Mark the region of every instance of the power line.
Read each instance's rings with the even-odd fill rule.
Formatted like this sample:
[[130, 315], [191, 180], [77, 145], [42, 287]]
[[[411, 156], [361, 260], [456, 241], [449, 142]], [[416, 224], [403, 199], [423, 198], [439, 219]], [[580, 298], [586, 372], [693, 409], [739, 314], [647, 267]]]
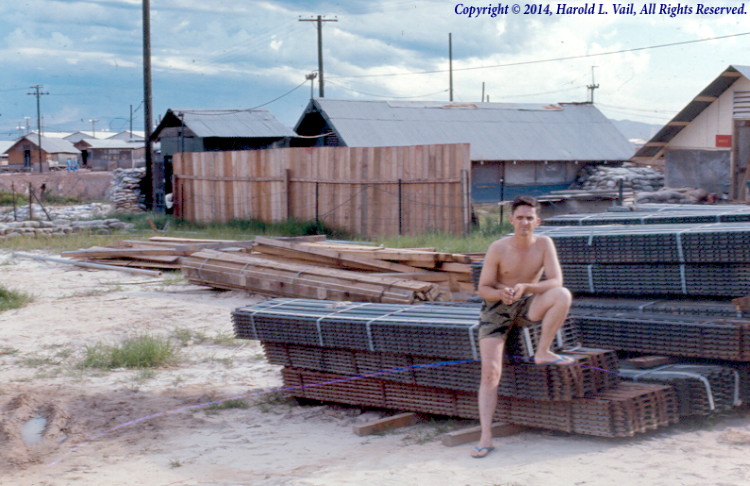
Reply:
[[304, 81], [295, 87], [283, 94], [272, 100], [257, 106], [251, 108], [251, 110], [263, 107], [276, 101], [290, 94], [305, 84], [306, 84], [307, 80], [304, 80]]
[[382, 95], [365, 92], [357, 90], [339, 83], [333, 82], [329, 80], [328, 83], [333, 85], [338, 86], [346, 90], [356, 93], [374, 97], [393, 99], [407, 99], [422, 98], [432, 96], [439, 94], [445, 93], [449, 89], [444, 89], [434, 92], [420, 95], [406, 96], [400, 96]]
[[[453, 71], [465, 71], [497, 68], [553, 62], [604, 56], [633, 52], [692, 44], [737, 37], [750, 35], [750, 32], [739, 33], [721, 36], [662, 44], [610, 51], [600, 53], [586, 54], [517, 62], [501, 64], [460, 68], [454, 68]], [[353, 78], [384, 77], [443, 73], [448, 72], [446, 68], [441, 70], [421, 71], [417, 72], [389, 73], [360, 75], [334, 76], [338, 79]]]

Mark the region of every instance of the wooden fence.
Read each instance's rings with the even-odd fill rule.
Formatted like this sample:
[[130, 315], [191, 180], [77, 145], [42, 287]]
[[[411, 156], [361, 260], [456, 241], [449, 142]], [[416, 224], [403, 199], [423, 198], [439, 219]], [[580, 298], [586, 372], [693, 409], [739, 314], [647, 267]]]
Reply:
[[318, 220], [328, 226], [361, 235], [374, 236], [405, 234], [418, 234], [430, 231], [440, 231], [455, 234], [466, 233], [470, 224], [470, 152], [468, 143], [395, 147], [353, 148], [341, 147], [289, 148], [263, 150], [189, 153], [176, 153], [173, 160], [175, 215], [186, 220], [202, 222], [224, 222], [236, 219], [254, 219], [269, 222], [295, 218], [301, 220]]

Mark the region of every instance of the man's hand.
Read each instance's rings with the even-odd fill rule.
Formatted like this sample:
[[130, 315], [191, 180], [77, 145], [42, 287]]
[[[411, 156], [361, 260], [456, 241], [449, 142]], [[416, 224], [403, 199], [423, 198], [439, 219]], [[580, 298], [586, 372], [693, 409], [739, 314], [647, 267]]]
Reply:
[[511, 305], [515, 300], [515, 288], [505, 286], [501, 291], [501, 298], [502, 302], [506, 305]]
[[513, 298], [513, 302], [517, 301], [529, 292], [528, 288], [530, 284], [522, 283], [518, 283], [512, 288]]

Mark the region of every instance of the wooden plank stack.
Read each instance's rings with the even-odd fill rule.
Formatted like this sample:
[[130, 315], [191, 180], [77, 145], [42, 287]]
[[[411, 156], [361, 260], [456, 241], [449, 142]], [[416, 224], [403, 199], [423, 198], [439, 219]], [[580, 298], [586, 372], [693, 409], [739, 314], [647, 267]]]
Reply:
[[431, 283], [369, 274], [296, 263], [286, 263], [245, 254], [224, 252], [213, 250], [203, 250], [182, 259], [182, 271], [188, 281], [195, 284], [227, 289], [240, 289], [267, 295], [348, 301], [393, 303], [409, 303], [438, 300], [442, 298], [438, 287]]
[[325, 241], [325, 236], [309, 236], [284, 238], [256, 237], [252, 240], [212, 240], [153, 236], [148, 241], [124, 240], [108, 247], [99, 247], [63, 252], [63, 256], [88, 262], [133, 267], [182, 270], [190, 283], [224, 289], [240, 289], [273, 296], [371, 302], [402, 303], [455, 299], [471, 295], [474, 291], [471, 282], [472, 260], [479, 257], [436, 251], [432, 248], [402, 249], [360, 244]]
[[246, 246], [251, 243], [232, 240], [215, 240], [176, 238], [161, 236], [151, 237], [148, 241], [134, 240], [123, 240], [107, 247], [98, 247], [62, 252], [61, 256], [81, 261], [129, 267], [148, 268], [156, 268], [166, 270], [180, 270], [180, 257], [187, 256], [206, 248], [239, 247]]

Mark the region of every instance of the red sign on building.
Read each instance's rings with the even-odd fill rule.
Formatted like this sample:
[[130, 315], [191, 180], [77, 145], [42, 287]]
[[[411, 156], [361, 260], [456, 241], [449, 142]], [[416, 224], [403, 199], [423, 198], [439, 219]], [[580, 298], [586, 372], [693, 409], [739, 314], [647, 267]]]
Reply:
[[731, 147], [732, 145], [732, 136], [730, 135], [716, 135], [715, 138], [715, 146], [718, 147]]

